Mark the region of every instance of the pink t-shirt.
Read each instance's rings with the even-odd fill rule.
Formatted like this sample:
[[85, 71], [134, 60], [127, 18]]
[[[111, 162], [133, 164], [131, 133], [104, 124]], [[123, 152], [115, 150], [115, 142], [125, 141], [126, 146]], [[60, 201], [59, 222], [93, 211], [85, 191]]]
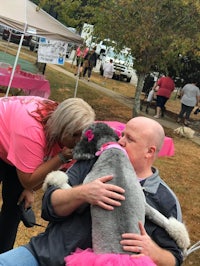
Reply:
[[6, 162], [14, 166], [18, 169], [26, 173], [31, 173], [43, 162], [45, 154], [44, 155], [44, 150], [46, 142], [43, 126], [29, 114], [36, 109], [40, 101], [47, 100], [42, 98], [34, 96], [17, 96], [15, 97], [1, 98], [0, 101], [0, 158]]
[[79, 46], [76, 51], [76, 56], [80, 57], [82, 54], [81, 48]]

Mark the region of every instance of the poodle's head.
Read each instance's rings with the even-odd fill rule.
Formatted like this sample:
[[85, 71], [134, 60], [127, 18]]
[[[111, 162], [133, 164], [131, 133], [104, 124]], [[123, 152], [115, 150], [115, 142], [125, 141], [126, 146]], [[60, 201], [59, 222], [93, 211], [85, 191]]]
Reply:
[[95, 153], [100, 149], [102, 145], [108, 142], [117, 142], [119, 138], [117, 134], [115, 133], [113, 129], [106, 124], [105, 123], [97, 122], [98, 123], [94, 123], [88, 127], [83, 131], [81, 139], [79, 143], [74, 147], [73, 154], [73, 158], [77, 160], [84, 160], [91, 159], [95, 157]]

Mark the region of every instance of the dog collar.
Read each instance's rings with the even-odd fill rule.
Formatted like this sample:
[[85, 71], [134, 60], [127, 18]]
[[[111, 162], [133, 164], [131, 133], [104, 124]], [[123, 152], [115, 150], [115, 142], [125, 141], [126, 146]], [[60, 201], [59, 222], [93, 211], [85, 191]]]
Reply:
[[96, 156], [100, 156], [102, 152], [111, 148], [115, 148], [119, 149], [123, 151], [128, 158], [128, 155], [126, 151], [122, 146], [115, 142], [108, 142], [104, 144], [103, 144], [100, 149], [101, 150], [98, 150], [95, 154]]

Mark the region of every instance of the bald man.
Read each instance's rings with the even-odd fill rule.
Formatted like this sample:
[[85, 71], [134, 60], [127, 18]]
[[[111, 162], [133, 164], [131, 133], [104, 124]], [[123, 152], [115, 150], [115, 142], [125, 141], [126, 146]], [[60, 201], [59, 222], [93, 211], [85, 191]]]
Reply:
[[[165, 134], [163, 128], [157, 121], [144, 117], [134, 117], [126, 125], [125, 129], [118, 143], [124, 147], [135, 170], [140, 182], [143, 187], [145, 196], [148, 203], [168, 218], [172, 216], [176, 218], [181, 222], [182, 216], [179, 202], [174, 194], [164, 181], [160, 178], [158, 170], [152, 166], [163, 144]], [[112, 176], [105, 176], [85, 185], [74, 187], [69, 193], [57, 190], [52, 193], [52, 204], [55, 212], [60, 216], [69, 214], [85, 202], [96, 205], [108, 210], [113, 210], [115, 207], [120, 205], [120, 201], [124, 200], [123, 189], [106, 183], [108, 181], [112, 179]], [[135, 252], [150, 256], [155, 263], [159, 266], [180, 266], [183, 260], [182, 252], [173, 239], [170, 238], [166, 231], [146, 219], [145, 222], [145, 228], [140, 224], [141, 235], [129, 234], [123, 234], [121, 243], [125, 251]], [[87, 172], [84, 165], [82, 171], [79, 165], [79, 175], [76, 169], [72, 167], [67, 174], [74, 186], [74, 180], [77, 179], [77, 175], [81, 176]]]
[[[142, 117], [137, 117], [132, 119], [128, 122], [121, 138], [119, 141], [120, 145], [124, 147], [135, 170], [141, 184], [144, 190], [146, 201], [153, 207], [167, 217], [174, 217], [181, 221], [182, 217], [180, 205], [175, 195], [162, 179], [160, 178], [158, 170], [152, 166], [163, 144], [165, 134], [163, 128], [158, 122], [148, 118]], [[124, 234], [121, 243], [123, 246], [124, 250], [132, 252], [139, 252], [142, 254], [150, 256], [158, 266], [170, 266], [181, 265], [183, 259], [181, 250], [179, 249], [177, 245], [169, 236], [165, 231], [147, 219], [145, 221], [145, 230], [140, 224], [141, 235], [129, 234]]]
[[[128, 121], [119, 143], [126, 151], [138, 177], [140, 182], [143, 187], [146, 200], [150, 205], [159, 211], [168, 218], [172, 216], [176, 218], [181, 222], [182, 216], [179, 202], [174, 194], [164, 181], [160, 178], [158, 170], [152, 166], [163, 144], [165, 134], [161, 125], [156, 121], [152, 119], [144, 117], [135, 117]], [[60, 216], [69, 214], [85, 202], [96, 205], [108, 210], [113, 210], [115, 207], [120, 205], [120, 201], [124, 200], [123, 189], [106, 183], [108, 181], [112, 179], [112, 176], [105, 176], [85, 185], [74, 187], [69, 193], [57, 190], [52, 193], [52, 204], [55, 212]], [[150, 256], [155, 263], [159, 266], [180, 266], [183, 260], [182, 252], [174, 240], [170, 238], [167, 232], [147, 219], [145, 221], [145, 228], [140, 224], [141, 235], [131, 234], [123, 234], [121, 243], [125, 251], [135, 252]], [[72, 167], [68, 172], [69, 180], [74, 181], [78, 176], [84, 175], [80, 172], [87, 172], [84, 165], [81, 171], [79, 165], [79, 175], [76, 169]]]

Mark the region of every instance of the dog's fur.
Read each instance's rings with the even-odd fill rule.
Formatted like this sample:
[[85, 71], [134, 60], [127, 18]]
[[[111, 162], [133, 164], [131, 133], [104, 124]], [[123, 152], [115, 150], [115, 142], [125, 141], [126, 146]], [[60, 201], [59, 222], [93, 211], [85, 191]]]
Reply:
[[72, 188], [71, 187], [68, 183], [68, 176], [62, 171], [51, 171], [46, 177], [42, 187], [42, 188], [45, 192], [49, 186], [55, 185], [59, 188], [64, 189]]
[[184, 256], [188, 255], [187, 254], [187, 248], [188, 248], [190, 244], [190, 240], [188, 232], [184, 224], [180, 222], [176, 219], [173, 217], [167, 218], [155, 209], [146, 203], [145, 209], [145, 213], [148, 218], [154, 223], [165, 229], [171, 237], [172, 238], [176, 241], [177, 244], [183, 251]]
[[190, 139], [194, 137], [195, 131], [188, 127], [182, 126], [177, 128], [174, 130], [174, 133], [182, 137], [184, 137]]
[[[115, 148], [110, 148], [110, 149], [103, 151], [97, 160], [89, 174], [85, 177], [84, 184], [102, 176], [113, 174], [114, 178], [109, 182], [124, 188], [126, 200], [122, 202], [121, 207], [115, 207], [114, 211], [107, 211], [97, 206], [91, 206], [93, 247], [96, 253], [124, 253], [119, 243], [121, 238], [121, 234], [127, 232], [132, 232], [139, 233], [138, 225], [138, 221], [144, 222], [144, 218], [145, 214], [151, 220], [166, 230], [173, 239], [177, 242], [178, 246], [185, 251], [190, 244], [189, 236], [186, 228], [183, 223], [180, 222], [173, 218], [168, 219], [156, 210], [146, 203], [142, 189], [137, 179], [136, 173], [126, 155], [121, 149]], [[83, 133], [81, 141], [75, 147], [73, 152], [75, 160], [88, 160], [94, 158], [97, 151], [100, 150], [102, 145], [108, 142], [116, 142], [119, 138], [110, 127], [103, 123], [95, 123], [86, 129]], [[67, 188], [70, 186], [66, 182], [68, 181], [67, 174], [64, 178], [63, 171], [61, 175], [59, 171], [55, 171], [47, 176], [43, 186], [44, 189], [51, 185], [55, 185], [62, 188]], [[87, 133], [88, 129], [94, 135], [92, 140], [88, 141]], [[59, 184], [54, 179], [55, 176], [57, 180], [61, 177], [62, 181], [58, 180]], [[64, 182], [64, 186], [60, 183]]]

